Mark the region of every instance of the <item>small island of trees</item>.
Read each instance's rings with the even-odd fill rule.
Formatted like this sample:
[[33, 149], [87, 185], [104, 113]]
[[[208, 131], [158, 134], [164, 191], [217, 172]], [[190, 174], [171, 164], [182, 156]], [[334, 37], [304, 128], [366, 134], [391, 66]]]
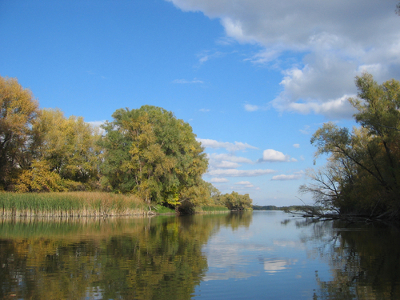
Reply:
[[3, 215], [35, 215], [46, 210], [49, 214], [76, 215], [109, 214], [130, 214], [131, 210], [140, 206], [143, 211], [167, 207], [182, 213], [191, 213], [202, 208], [206, 210], [238, 210], [251, 209], [252, 201], [248, 194], [242, 195], [235, 192], [223, 195], [211, 184], [203, 180], [202, 176], [207, 170], [208, 162], [204, 149], [198, 141], [189, 124], [175, 117], [173, 113], [162, 108], [148, 105], [135, 109], [124, 108], [116, 110], [112, 115], [113, 120], [102, 125], [100, 129], [86, 123], [82, 117], [69, 116], [67, 119], [59, 109], [39, 109], [39, 105], [30, 91], [20, 86], [17, 79], [0, 77], [0, 186]]

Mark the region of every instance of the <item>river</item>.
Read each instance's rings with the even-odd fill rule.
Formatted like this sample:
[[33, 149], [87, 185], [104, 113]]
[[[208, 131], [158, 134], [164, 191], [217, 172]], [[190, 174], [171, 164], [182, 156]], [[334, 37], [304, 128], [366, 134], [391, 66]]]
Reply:
[[157, 216], [149, 218], [63, 219], [38, 219], [0, 220], [0, 299], [6, 299], [400, 299], [400, 233], [398, 229], [381, 224], [350, 224], [336, 221], [314, 222], [278, 211], [256, 211], [245, 213], [185, 216]]

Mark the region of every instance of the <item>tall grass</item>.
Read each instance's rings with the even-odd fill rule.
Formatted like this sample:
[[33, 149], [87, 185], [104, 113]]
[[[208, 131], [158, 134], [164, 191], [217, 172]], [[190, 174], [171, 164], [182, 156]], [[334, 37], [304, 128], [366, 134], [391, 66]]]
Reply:
[[34, 216], [80, 217], [87, 216], [111, 216], [116, 215], [120, 216], [127, 215], [135, 215], [146, 214], [148, 209], [142, 200], [132, 195], [126, 195], [98, 192], [76, 192], [54, 193], [8, 193], [4, 192], [0, 194], [0, 216], [23, 216], [27, 217]]
[[230, 211], [226, 206], [218, 205], [209, 205], [211, 206], [206, 206], [196, 207], [195, 210], [196, 213], [217, 213], [230, 212]]

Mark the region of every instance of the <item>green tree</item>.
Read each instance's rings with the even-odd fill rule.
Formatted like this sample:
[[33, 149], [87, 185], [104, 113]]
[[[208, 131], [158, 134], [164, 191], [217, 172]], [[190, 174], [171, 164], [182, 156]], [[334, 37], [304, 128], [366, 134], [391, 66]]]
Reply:
[[249, 194], [245, 194], [243, 195], [236, 193], [238, 192], [233, 192], [230, 194], [226, 194], [222, 196], [222, 202], [226, 205], [228, 209], [233, 210], [238, 210], [238, 211], [242, 210], [251, 209], [252, 205], [252, 200], [249, 196]]
[[138, 109], [119, 109], [112, 116], [114, 120], [103, 125], [106, 133], [101, 142], [105, 152], [104, 162], [102, 166], [102, 172], [106, 178], [106, 183], [115, 191], [137, 194], [150, 204], [151, 202], [169, 204], [173, 206], [179, 205], [182, 201], [194, 201], [195, 196], [199, 193], [198, 188], [202, 184], [201, 175], [206, 171], [208, 163], [200, 143], [196, 141], [195, 136], [190, 125], [178, 119], [170, 112], [158, 107], [150, 106], [143, 106]]
[[32, 158], [32, 154], [34, 143], [35, 133], [32, 128], [39, 112], [37, 101], [33, 99], [32, 93], [27, 89], [22, 88], [17, 79], [0, 77], [0, 189], [8, 189], [12, 183], [14, 178], [23, 170], [29, 167]]
[[34, 127], [39, 134], [39, 138], [36, 159], [46, 161], [49, 166], [49, 171], [58, 173], [62, 179], [74, 182], [87, 183], [90, 181], [97, 181], [99, 165], [101, 157], [99, 157], [101, 150], [97, 143], [100, 137], [99, 130], [86, 123], [82, 117], [71, 116], [67, 119], [60, 110], [47, 109], [42, 111], [40, 116]]
[[347, 128], [340, 128], [332, 123], [328, 123], [316, 131], [310, 142], [317, 146], [316, 158], [322, 154], [330, 154], [329, 162], [324, 171], [318, 171], [312, 175], [315, 184], [301, 187], [301, 191], [312, 192], [322, 202], [329, 206], [337, 207], [343, 214], [353, 212], [374, 216], [385, 214], [398, 217], [400, 209], [399, 189], [400, 169], [399, 163], [400, 155], [400, 83], [394, 80], [390, 80], [380, 85], [375, 82], [370, 74], [364, 74], [355, 80], [359, 91], [358, 98], [348, 100], [359, 111], [354, 116], [361, 127], [353, 129], [351, 134]]

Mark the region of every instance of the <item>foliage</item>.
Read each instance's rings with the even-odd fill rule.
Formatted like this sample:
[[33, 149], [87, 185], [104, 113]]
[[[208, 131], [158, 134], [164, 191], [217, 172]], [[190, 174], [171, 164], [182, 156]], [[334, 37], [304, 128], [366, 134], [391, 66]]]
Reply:
[[149, 203], [164, 203], [173, 206], [179, 205], [183, 201], [193, 201], [196, 195], [204, 193], [201, 189], [202, 182], [201, 175], [206, 171], [208, 163], [200, 143], [196, 141], [190, 125], [178, 119], [170, 112], [158, 107], [150, 106], [143, 106], [138, 109], [119, 109], [111, 116], [115, 119], [102, 126], [106, 133], [100, 144], [104, 149], [105, 153], [102, 171], [113, 191], [125, 193], [134, 193]]
[[356, 120], [361, 126], [350, 131], [346, 128], [340, 128], [332, 123], [326, 123], [314, 133], [311, 143], [317, 146], [316, 158], [322, 154], [330, 154], [328, 163], [324, 169], [316, 171], [310, 171], [310, 176], [313, 180], [313, 184], [299, 188], [304, 192], [312, 192], [318, 203], [330, 209], [336, 209], [341, 213], [354, 213], [375, 216], [387, 215], [398, 218], [400, 210], [399, 192], [400, 164], [400, 83], [394, 80], [390, 80], [380, 85], [375, 82], [370, 74], [364, 74], [356, 79], [356, 84], [359, 90], [358, 98], [348, 100], [359, 111], [354, 116]]
[[42, 110], [40, 115], [34, 127], [39, 137], [37, 142], [38, 146], [36, 155], [39, 160], [45, 161], [48, 166], [49, 171], [57, 174], [63, 179], [75, 182], [87, 183], [91, 180], [98, 181], [98, 170], [101, 157], [99, 157], [101, 150], [97, 143], [100, 136], [99, 132], [80, 117], [71, 116], [67, 119], [60, 110]]
[[15, 185], [14, 190], [17, 192], [50, 192], [65, 191], [61, 177], [57, 173], [49, 171], [49, 167], [46, 161], [36, 161], [32, 163], [31, 168], [23, 171], [18, 178]]
[[252, 209], [252, 200], [249, 196], [249, 194], [247, 194], [241, 195], [236, 192], [232, 192], [231, 194], [226, 194], [221, 196], [221, 202], [224, 203], [229, 210], [236, 210], [236, 211]]
[[25, 169], [29, 166], [34, 145], [33, 141], [35, 136], [35, 132], [32, 128], [39, 112], [37, 101], [33, 99], [32, 93], [27, 89], [22, 88], [16, 79], [12, 78], [4, 78], [0, 76], [0, 189], [5, 189], [9, 187], [13, 178], [19, 173], [21, 169]]

